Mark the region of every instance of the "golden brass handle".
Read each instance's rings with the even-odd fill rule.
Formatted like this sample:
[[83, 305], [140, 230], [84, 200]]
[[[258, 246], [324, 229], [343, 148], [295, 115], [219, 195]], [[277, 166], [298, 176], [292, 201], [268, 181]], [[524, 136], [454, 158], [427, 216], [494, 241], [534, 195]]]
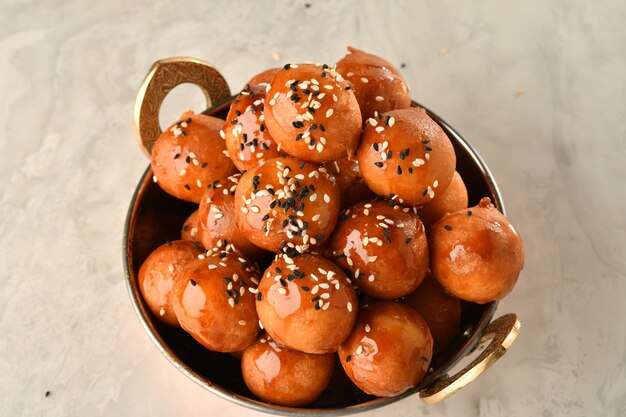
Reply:
[[473, 381], [505, 354], [517, 337], [521, 327], [521, 323], [515, 314], [507, 314], [490, 323], [479, 342], [479, 346], [489, 342], [488, 346], [482, 351], [478, 357], [458, 373], [450, 377], [445, 377], [426, 389], [420, 392], [420, 398], [426, 404], [430, 405], [442, 401]]
[[207, 100], [207, 108], [231, 96], [230, 89], [224, 77], [209, 64], [199, 59], [187, 57], [173, 57], [156, 61], [149, 70], [137, 94], [134, 112], [134, 125], [136, 135], [139, 145], [149, 158], [154, 144], [162, 132], [159, 123], [159, 110], [164, 99], [171, 90], [182, 83], [191, 83], [197, 85], [203, 92]]

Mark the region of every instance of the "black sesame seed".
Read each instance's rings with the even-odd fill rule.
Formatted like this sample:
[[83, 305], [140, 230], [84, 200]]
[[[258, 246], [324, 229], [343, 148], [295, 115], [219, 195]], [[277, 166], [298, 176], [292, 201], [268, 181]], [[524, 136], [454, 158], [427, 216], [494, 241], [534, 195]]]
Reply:
[[301, 289], [306, 292], [310, 291], [310, 288], [307, 286], [301, 286]]
[[347, 355], [345, 359], [346, 363], [349, 363], [351, 361], [352, 357], [352, 355]]
[[45, 397], [49, 397], [51, 394], [51, 392], [50, 391], [46, 391], [45, 393]]
[[258, 292], [257, 297], [256, 296], [257, 301], [261, 301], [262, 299], [262, 293], [260, 292]]
[[267, 214], [262, 217], [262, 221], [267, 221], [269, 218], [270, 217], [269, 214]]
[[188, 124], [192, 122], [192, 118], [191, 117], [187, 119], [186, 122]]
[[400, 165], [397, 166], [397, 170], [396, 170], [398, 175], [401, 175], [402, 174], [402, 170]]
[[319, 303], [316, 303], [314, 307], [315, 310], [320, 310], [321, 307], [320, 307]]
[[405, 241], [405, 244], [409, 244], [412, 240], [413, 239], [409, 237], [409, 239], [408, 237]]
[[410, 167], [409, 166], [408, 171], [411, 175], [413, 173], [413, 169], [414, 168]]
[[232, 278], [228, 277], [224, 277], [223, 280], [224, 282], [228, 283], [232, 282]]
[[292, 122], [292, 125], [296, 128], [302, 128], [304, 126], [303, 122], [299, 121], [294, 121], [296, 122]]
[[425, 150], [428, 151], [432, 151], [432, 147], [428, 146], [425, 146]]
[[185, 163], [190, 163], [191, 161], [191, 160], [190, 156], [187, 156], [185, 160], [187, 162]]
[[201, 164], [201, 168], [205, 168], [208, 164], [205, 162], [204, 162]]
[[449, 231], [452, 230], [452, 227], [448, 225], [444, 225], [444, 229]]
[[191, 189], [189, 185], [187, 184], [185, 184], [184, 187], [186, 190], [190, 190]]
[[286, 281], [285, 280], [281, 278], [280, 280], [279, 278], [279, 281], [282, 287], [286, 287], [287, 285]]
[[173, 158], [174, 159], [176, 159], [180, 157], [180, 154], [178, 153], [176, 153]]
[[402, 62], [404, 63], [401, 63], [401, 68], [405, 68], [406, 67], [406, 63]]
[[351, 90], [352, 87], [350, 86], [348, 86], [344, 89], [347, 90]]
[[290, 64], [285, 64], [283, 68], [286, 70], [288, 70], [290, 68]]
[[473, 214], [471, 210], [468, 210], [467, 213], [468, 216], [471, 216]]
[[235, 112], [237, 116], [241, 116], [241, 112], [239, 110], [235, 110]]
[[196, 286], [197, 284], [195, 280], [191, 279], [189, 281], [192, 286]]
[[383, 167], [383, 163], [381, 162], [375, 162], [374, 165], [380, 168], [382, 168]]
[[377, 151], [379, 150], [379, 146], [378, 143], [374, 143], [373, 146], [374, 150]]
[[391, 159], [392, 155], [392, 151], [390, 150], [388, 150], [387, 153], [387, 159]]
[[428, 193], [428, 189], [424, 189], [422, 192], [422, 196], [426, 196]]
[[391, 244], [392, 242], [392, 241], [389, 235], [386, 235], [388, 236], [384, 236], [386, 237], [384, 238], [387, 243]]
[[172, 241], [168, 240], [167, 239], [166, 243], [168, 246], [172, 246]]
[[281, 269], [279, 267], [275, 267], [275, 269], [276, 273], [280, 274], [281, 273]]

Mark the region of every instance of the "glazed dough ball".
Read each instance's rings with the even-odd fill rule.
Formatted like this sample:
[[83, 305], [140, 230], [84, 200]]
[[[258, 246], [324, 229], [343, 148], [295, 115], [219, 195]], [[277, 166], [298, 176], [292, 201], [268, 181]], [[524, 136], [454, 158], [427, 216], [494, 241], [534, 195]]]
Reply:
[[247, 386], [257, 397], [266, 402], [289, 406], [298, 406], [307, 404], [317, 399], [327, 386], [333, 373], [335, 355], [331, 353], [325, 354], [312, 354], [301, 352], [278, 346], [276, 342], [264, 334], [259, 340], [244, 351], [241, 364], [243, 377]]
[[226, 180], [212, 185], [212, 187], [206, 190], [200, 202], [199, 215], [198, 219], [199, 229], [198, 236], [205, 248], [210, 249], [217, 247], [220, 243], [226, 242], [231, 244], [236, 248], [251, 258], [257, 258], [263, 253], [262, 249], [252, 244], [240, 230], [237, 226], [234, 199], [234, 194], [241, 174], [237, 174], [230, 177]]
[[226, 149], [224, 141], [220, 136], [220, 130], [224, 124], [223, 120], [191, 112], [185, 112], [181, 117], [179, 121], [164, 131], [154, 144], [151, 159], [151, 165], [154, 176], [160, 187], [169, 194], [183, 200], [198, 203], [207, 186], [218, 180], [222, 180], [235, 173], [236, 169], [229, 157], [225, 155]]
[[221, 134], [225, 139], [228, 152], [233, 162], [240, 171], [249, 170], [269, 159], [280, 156], [276, 145], [265, 125], [263, 111], [265, 104], [265, 87], [250, 86], [239, 94], [232, 103], [228, 114], [226, 123], [223, 127]]
[[200, 240], [198, 236], [198, 210], [195, 210], [185, 221], [181, 229], [181, 239], [184, 240], [194, 242], [199, 242]]
[[416, 310], [420, 314], [427, 324], [434, 340], [434, 346], [433, 351], [435, 354], [444, 350], [452, 341], [459, 332], [462, 310], [461, 303], [459, 299], [447, 293], [436, 280], [428, 276], [413, 293], [409, 294], [404, 301], [408, 305]]
[[199, 254], [204, 252], [198, 244], [180, 240], [176, 240], [162, 245], [152, 252], [140, 267], [138, 278], [139, 287], [144, 300], [151, 311], [160, 321], [171, 326], [180, 326], [172, 308], [172, 289], [175, 283], [179, 278], [185, 266], [196, 259]]
[[428, 233], [432, 225], [449, 213], [455, 212], [468, 207], [468, 195], [466, 187], [459, 173], [455, 171], [451, 181], [444, 191], [439, 193], [434, 200], [416, 211]]
[[325, 166], [331, 174], [335, 177], [341, 196], [341, 208], [348, 208], [358, 203], [374, 198], [375, 194], [368, 188], [361, 174], [358, 163], [356, 159], [351, 160], [347, 157], [334, 161], [326, 163]]
[[258, 74], [251, 78], [247, 85], [250, 86], [256, 86], [263, 87], [263, 91], [265, 91], [265, 87], [270, 83], [274, 75], [280, 68], [270, 68]]
[[333, 177], [328, 174], [324, 168], [290, 158], [275, 158], [245, 173], [240, 180], [235, 195], [235, 205], [238, 226], [248, 239], [257, 246], [276, 252], [280, 251], [292, 254], [305, 252], [311, 247], [317, 246], [330, 236], [338, 218], [340, 203], [339, 193]]
[[442, 129], [426, 113], [423, 108], [409, 108], [411, 109], [394, 110], [382, 115], [377, 119], [370, 118], [367, 123], [357, 152], [357, 156], [362, 174], [370, 189], [382, 196], [396, 195], [400, 197], [399, 202], [419, 206], [425, 205], [435, 198], [439, 189], [445, 190], [452, 178], [455, 169], [456, 159], [452, 144]]
[[339, 267], [331, 261], [319, 256], [306, 254], [291, 258], [284, 255], [277, 258], [264, 273], [259, 286], [256, 305], [258, 315], [265, 330], [281, 345], [308, 353], [322, 353], [335, 352], [344, 339], [349, 335], [355, 320], [357, 311], [357, 298], [354, 290]]
[[259, 330], [257, 316], [254, 302], [258, 280], [258, 270], [255, 265], [238, 253], [232, 251], [208, 251], [204, 257], [188, 264], [173, 288], [173, 307], [181, 327], [206, 348], [217, 352], [231, 352], [241, 350], [253, 343]]
[[431, 266], [433, 275], [448, 292], [464, 300], [482, 304], [500, 299], [511, 292], [523, 267], [524, 259], [524, 249], [522, 239], [508, 219], [492, 205], [489, 198], [485, 197], [480, 202], [478, 206], [458, 211], [448, 215], [432, 226], [430, 242], [431, 254]]
[[391, 63], [380, 57], [348, 46], [349, 53], [337, 63], [336, 70], [352, 85], [354, 93], [359, 104], [363, 120], [374, 116], [375, 112], [383, 113], [396, 109], [410, 108], [411, 100], [409, 86], [398, 70]]
[[391, 299], [409, 294], [421, 283], [428, 270], [428, 245], [423, 226], [418, 217], [408, 208], [384, 201], [373, 201], [357, 205], [343, 213], [331, 240], [332, 250], [337, 262], [351, 274], [353, 282], [363, 294], [378, 298]]
[[392, 397], [402, 393], [418, 384], [426, 373], [432, 358], [433, 340], [426, 323], [416, 311], [406, 305], [389, 301], [379, 301], [362, 306], [353, 332], [341, 346], [338, 351], [341, 364], [352, 381], [366, 393], [382, 397]]
[[292, 65], [288, 64], [274, 75], [267, 96], [265, 111], [266, 124], [273, 138], [280, 146], [280, 150], [300, 159], [318, 163], [330, 161], [353, 155], [358, 143], [361, 132], [362, 121], [358, 104], [351, 88], [333, 68], [316, 64], [308, 64]]

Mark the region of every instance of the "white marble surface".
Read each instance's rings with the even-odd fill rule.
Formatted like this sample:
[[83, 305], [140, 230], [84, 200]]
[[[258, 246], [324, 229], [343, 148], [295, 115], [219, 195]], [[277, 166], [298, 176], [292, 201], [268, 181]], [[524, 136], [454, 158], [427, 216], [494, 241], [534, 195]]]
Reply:
[[[626, 6], [622, 0], [595, 2], [575, 0], [393, 2], [371, 1], [312, 1], [309, 9], [302, 2], [195, 1], [177, 5], [170, 1], [3, 0], [0, 9], [0, 416], [198, 416], [255, 414], [203, 391], [171, 366], [150, 342], [133, 313], [123, 280], [121, 253], [122, 228], [129, 200], [147, 161], [135, 144], [131, 121], [134, 94], [153, 60], [177, 54], [203, 57], [222, 71], [235, 89], [258, 70], [275, 65], [271, 54], [278, 51], [284, 61], [312, 60], [334, 62], [349, 44], [380, 54], [403, 68], [415, 98], [439, 113], [469, 139], [487, 161], [502, 188], [511, 217], [526, 240], [526, 267], [514, 293], [501, 304], [499, 313], [516, 312], [525, 320], [522, 334], [508, 355], [476, 382], [442, 404], [427, 409], [415, 396], [368, 415], [495, 416], [626, 416], [626, 252], [624, 243], [626, 192]], [[188, 106], [180, 97], [178, 111]]]

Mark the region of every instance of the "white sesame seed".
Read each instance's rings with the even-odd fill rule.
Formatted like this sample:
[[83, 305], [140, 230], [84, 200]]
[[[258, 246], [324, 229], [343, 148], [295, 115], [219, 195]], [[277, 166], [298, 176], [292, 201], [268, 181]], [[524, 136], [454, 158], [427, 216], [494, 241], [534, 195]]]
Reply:
[[391, 127], [395, 124], [395, 119], [394, 117], [390, 117], [390, 119], [388, 121], [388, 126]]
[[328, 194], [324, 194], [324, 200], [326, 203], [330, 203], [331, 200], [329, 195]]
[[324, 299], [328, 299], [330, 298], [330, 294], [328, 293], [324, 293], [320, 295], [320, 298]]
[[157, 175], [153, 175], [153, 182], [156, 183], [158, 182], [158, 180], [156, 176]]
[[333, 114], [334, 110], [331, 108], [329, 108], [326, 112], [326, 118], [330, 118]]
[[433, 188], [437, 188], [439, 184], [437, 180], [435, 180], [433, 184]]
[[164, 308], [161, 308], [159, 311], [159, 315], [162, 316], [166, 315], [164, 314], [166, 313]]
[[315, 193], [311, 195], [309, 199], [312, 202], [316, 201], [317, 197], [317, 194]]
[[186, 169], [182, 169], [180, 172], [180, 176], [184, 176], [185, 175], [187, 171]]
[[246, 321], [244, 320], [240, 320], [239, 319], [238, 324], [242, 326], [246, 325]]
[[260, 208], [257, 206], [251, 206], [250, 209], [253, 213], [258, 213], [260, 212]]
[[368, 333], [371, 331], [371, 328], [369, 324], [366, 324], [365, 327], [365, 332]]
[[223, 139], [225, 139], [226, 136], [224, 131], [222, 130], [220, 130], [220, 137]]
[[352, 312], [352, 303], [350, 302], [348, 302], [346, 306], [349, 312]]
[[229, 298], [228, 301], [229, 304], [231, 308], [234, 308], [235, 307], [235, 303], [233, 298]]
[[322, 310], [327, 310], [330, 306], [330, 301], [326, 302], [322, 307]]
[[370, 82], [369, 81], [366, 77], [362, 77], [361, 80], [362, 82], [366, 84]]
[[372, 263], [376, 261], [377, 260], [377, 256], [371, 256], [368, 258], [368, 262]]
[[171, 273], [175, 272], [174, 271], [174, 266], [173, 264], [169, 264], [168, 267], [168, 271]]
[[363, 351], [363, 346], [361, 345], [359, 345], [356, 351], [356, 355], [358, 355], [362, 353]]
[[217, 269], [217, 265], [213, 264], [209, 264], [208, 267], [208, 269], [213, 270], [213, 269]]
[[312, 221], [316, 221], [320, 219], [321, 215], [320, 217], [320, 214], [316, 214], [312, 217]]
[[412, 163], [413, 166], [418, 167], [419, 167], [425, 164], [425, 162], [424, 160], [420, 158], [416, 158]]
[[219, 219], [223, 217], [223, 215], [220, 211], [220, 213], [216, 213], [214, 217], [214, 219]]
[[264, 327], [260, 319], [258, 322], [258, 324], [260, 328], [260, 329], [264, 329]]
[[287, 290], [286, 289], [281, 287], [281, 288], [278, 289], [278, 292], [281, 294], [285, 295], [287, 294]]
[[368, 279], [369, 282], [374, 282], [375, 278], [375, 277], [373, 274], [369, 276]]
[[375, 128], [375, 131], [378, 133], [382, 132], [383, 130], [384, 132], [384, 128], [383, 126], [379, 126]]
[[381, 96], [376, 96], [375, 99], [376, 101], [380, 102], [384, 101], [384, 98]]

